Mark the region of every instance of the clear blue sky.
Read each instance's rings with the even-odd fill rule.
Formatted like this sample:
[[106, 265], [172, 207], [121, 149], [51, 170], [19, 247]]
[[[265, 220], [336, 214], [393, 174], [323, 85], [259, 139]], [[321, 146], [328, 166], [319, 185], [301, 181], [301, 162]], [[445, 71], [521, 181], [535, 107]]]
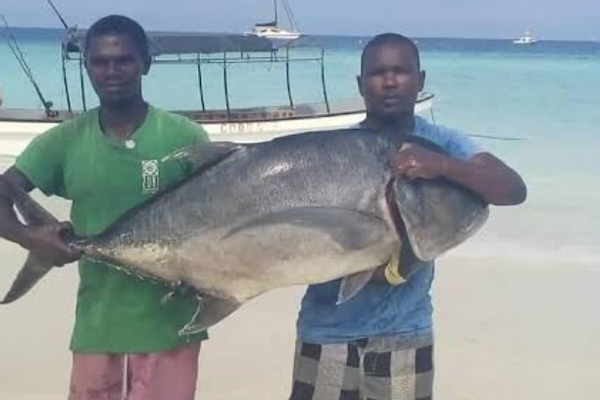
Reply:
[[[600, 0], [289, 0], [298, 26], [303, 33], [315, 34], [370, 35], [384, 31], [396, 31], [415, 37], [511, 38], [519, 35], [526, 29], [532, 30], [536, 36], [543, 39], [588, 40], [600, 40]], [[175, 30], [221, 32], [242, 32], [255, 22], [268, 20], [272, 13], [272, 0], [53, 0], [68, 22], [84, 28], [99, 17], [112, 13], [124, 14], [135, 18], [150, 30]], [[4, 14], [12, 26], [35, 27], [61, 27], [45, 0], [0, 0], [0, 13]]]

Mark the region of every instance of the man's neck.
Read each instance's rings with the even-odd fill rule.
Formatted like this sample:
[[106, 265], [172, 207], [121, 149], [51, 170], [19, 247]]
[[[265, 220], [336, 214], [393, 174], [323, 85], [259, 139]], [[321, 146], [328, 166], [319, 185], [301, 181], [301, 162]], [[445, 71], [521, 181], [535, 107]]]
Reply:
[[363, 121], [362, 126], [378, 132], [397, 132], [402, 135], [408, 134], [414, 131], [415, 127], [415, 118], [414, 114], [405, 114], [390, 118], [383, 118], [367, 114], [367, 118]]
[[123, 103], [119, 103], [101, 104], [100, 109], [100, 122], [103, 132], [108, 138], [119, 141], [124, 141], [130, 138], [133, 133], [142, 125], [146, 117], [148, 110], [148, 104], [141, 98], [131, 102]]

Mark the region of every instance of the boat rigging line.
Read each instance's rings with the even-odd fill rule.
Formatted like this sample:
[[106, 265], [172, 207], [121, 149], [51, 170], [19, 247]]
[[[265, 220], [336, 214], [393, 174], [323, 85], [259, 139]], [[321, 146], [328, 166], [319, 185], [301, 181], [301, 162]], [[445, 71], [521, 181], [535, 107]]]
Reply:
[[469, 134], [469, 136], [486, 139], [498, 140], [507, 141], [520, 141], [527, 140], [527, 138], [525, 137], [517, 137], [501, 136], [489, 135], [473, 134]]
[[[473, 134], [468, 134], [468, 136], [483, 139], [497, 140], [506, 141], [518, 141], [527, 140], [527, 138], [523, 137], [519, 137], [501, 136], [493, 135]], [[434, 110], [433, 105], [430, 109], [430, 114], [433, 125], [437, 125], [435, 118]]]
[[297, 31], [297, 26], [296, 28], [295, 20], [292, 9], [287, 1], [288, 0], [283, 0], [282, 3], [283, 4], [286, 15], [291, 26], [292, 31]]
[[8, 45], [19, 64], [22, 70], [27, 77], [34, 88], [45, 110], [46, 115], [49, 117], [55, 117], [59, 114], [52, 109], [54, 102], [46, 100], [41, 91], [25, 58], [24, 54], [21, 50], [16, 39], [12, 33], [12, 31], [4, 15], [0, 14], [0, 19], [2, 19], [7, 35], [6, 37]]
[[[63, 84], [65, 89], [67, 105], [69, 111], [72, 111], [72, 105], [71, 101], [70, 92], [68, 89], [68, 85], [66, 69], [65, 56], [68, 51], [65, 44], [64, 40], [61, 46], [62, 58], [61, 56], [63, 79]], [[77, 30], [77, 26], [69, 26], [65, 20], [52, 1], [53, 0], [47, 0], [48, 5], [49, 4], [53, 11], [60, 21], [64, 28], [67, 33], [67, 37], [74, 37]], [[84, 86], [83, 79], [84, 81], [83, 75], [80, 68], [80, 85], [82, 92], [82, 96], [85, 97], [83, 86]], [[85, 103], [84, 99], [84, 110], [86, 110]], [[80, 58], [80, 64], [83, 62]]]
[[70, 27], [66, 22], [52, 1], [53, 0], [47, 0], [47, 1], [53, 10], [56, 15], [59, 19], [65, 29], [65, 30], [69, 31]]

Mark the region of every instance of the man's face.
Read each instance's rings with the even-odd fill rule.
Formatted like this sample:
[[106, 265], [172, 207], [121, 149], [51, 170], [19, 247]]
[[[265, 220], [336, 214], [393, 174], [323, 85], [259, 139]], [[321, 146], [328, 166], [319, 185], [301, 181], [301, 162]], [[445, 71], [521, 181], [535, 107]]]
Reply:
[[136, 48], [132, 39], [125, 35], [110, 34], [93, 37], [89, 41], [86, 53], [86, 66], [91, 83], [101, 102], [106, 104], [128, 102], [141, 95], [142, 76], [148, 72], [149, 65]]
[[413, 50], [405, 44], [384, 44], [371, 49], [367, 55], [364, 62], [361, 75], [358, 79], [359, 90], [364, 99], [365, 105], [369, 114], [378, 118], [387, 119], [393, 118], [406, 113], [413, 113], [418, 94], [423, 89], [424, 75], [420, 70]]

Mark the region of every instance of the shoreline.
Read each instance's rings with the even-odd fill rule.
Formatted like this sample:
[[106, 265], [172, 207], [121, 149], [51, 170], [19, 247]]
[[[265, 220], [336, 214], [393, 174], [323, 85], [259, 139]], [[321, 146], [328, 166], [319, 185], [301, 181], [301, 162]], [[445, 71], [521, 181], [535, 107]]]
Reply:
[[[433, 291], [435, 309], [436, 355], [436, 396], [445, 398], [467, 400], [484, 398], [493, 400], [542, 398], [548, 400], [569, 398], [596, 399], [600, 394], [600, 383], [594, 376], [600, 366], [600, 313], [590, 314], [586, 305], [600, 302], [597, 285], [600, 281], [600, 269], [586, 268], [574, 263], [569, 267], [553, 264], [530, 267], [521, 263], [508, 263], [501, 257], [489, 259], [449, 255], [438, 262]], [[211, 338], [202, 345], [197, 400], [241, 400], [249, 397], [279, 400], [289, 394], [295, 334], [295, 319], [303, 287], [294, 287], [270, 292], [253, 300], [211, 330]], [[4, 358], [0, 371], [0, 398], [49, 400], [60, 397], [67, 389], [70, 358], [67, 350], [76, 280], [75, 268], [54, 273], [33, 292], [0, 314], [4, 335], [0, 351]], [[31, 387], [33, 365], [36, 387], [43, 394], [26, 393]], [[2, 272], [0, 282], [4, 288], [7, 280]], [[6, 246], [0, 246], [0, 253], [6, 254]]]

